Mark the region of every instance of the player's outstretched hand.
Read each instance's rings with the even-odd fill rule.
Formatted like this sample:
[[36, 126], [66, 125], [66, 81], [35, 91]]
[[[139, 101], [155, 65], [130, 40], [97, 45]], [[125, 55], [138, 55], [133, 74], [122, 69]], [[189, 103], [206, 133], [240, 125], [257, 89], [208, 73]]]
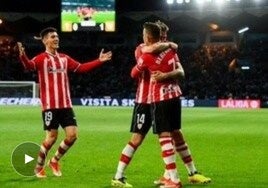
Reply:
[[18, 49], [19, 51], [19, 55], [21, 56], [25, 54], [25, 48], [23, 46], [21, 42], [17, 42]]
[[112, 52], [110, 51], [109, 51], [105, 53], [104, 54], [104, 49], [102, 49], [99, 56], [99, 60], [102, 62], [108, 61], [111, 60], [112, 56]]

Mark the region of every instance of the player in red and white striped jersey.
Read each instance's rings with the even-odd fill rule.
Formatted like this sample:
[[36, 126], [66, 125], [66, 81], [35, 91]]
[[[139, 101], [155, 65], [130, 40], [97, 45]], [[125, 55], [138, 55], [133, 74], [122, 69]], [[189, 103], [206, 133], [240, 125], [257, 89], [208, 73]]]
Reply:
[[[199, 173], [195, 166], [194, 162], [192, 158], [191, 153], [181, 131], [181, 125], [180, 123], [178, 124], [172, 124], [174, 125], [172, 134], [173, 142], [174, 140], [175, 150], [177, 151], [185, 165], [188, 172], [189, 176], [188, 178], [191, 183], [207, 183], [211, 182], [211, 179]], [[163, 72], [158, 72], [153, 74], [152, 78], [157, 81], [159, 82], [164, 81], [166, 80], [165, 75]], [[166, 40], [168, 28], [164, 23], [158, 22], [158, 25], [160, 25], [162, 33], [162, 40]], [[170, 178], [166, 170], [163, 177], [156, 181], [155, 180], [155, 184], [163, 184]], [[162, 96], [160, 95], [158, 94], [158, 96]]]
[[[131, 138], [122, 151], [120, 159], [118, 164], [117, 171], [114, 177], [111, 182], [112, 186], [117, 187], [133, 187], [125, 181], [124, 172], [126, 168], [129, 164], [135, 152], [142, 143], [149, 130], [151, 126], [151, 117], [149, 96], [150, 76], [148, 71], [145, 71], [140, 74], [138, 78], [137, 77], [138, 85], [136, 94], [135, 105], [133, 111], [131, 127], [130, 131], [132, 132]], [[151, 46], [147, 46], [143, 43], [138, 46], [135, 51], [135, 57], [137, 61], [144, 51], [154, 53], [158, 53], [172, 46], [172, 48], [177, 49], [177, 44], [170, 42], [166, 43], [159, 43]], [[170, 78], [176, 75], [176, 77], [178, 72], [176, 69], [175, 71], [164, 74], [165, 76]]]
[[[135, 101], [136, 103], [140, 103], [149, 104], [150, 102], [148, 100], [149, 85], [150, 81], [150, 76], [148, 71], [145, 71], [141, 73], [138, 79], [138, 84], [137, 88]], [[135, 57], [137, 61], [142, 54], [142, 48], [146, 45], [142, 43], [136, 48], [135, 53]]]
[[99, 66], [112, 58], [112, 52], [103, 53], [103, 49], [100, 53], [99, 58], [93, 61], [82, 64], [76, 61], [67, 55], [62, 53], [58, 53], [57, 50], [59, 47], [59, 37], [55, 28], [50, 27], [41, 31], [40, 37], [45, 47], [45, 52], [41, 53], [30, 60], [27, 56], [21, 43], [18, 41], [18, 47], [21, 61], [27, 70], [37, 71], [38, 73], [40, 89], [40, 94], [42, 109], [42, 113], [44, 125], [44, 129], [46, 132], [46, 137], [43, 142], [40, 149], [35, 170], [36, 176], [41, 178], [46, 177], [44, 168], [46, 156], [48, 152], [55, 142], [56, 142], [58, 134], [58, 127], [60, 126], [64, 129], [66, 137], [60, 144], [60, 145], [54, 156], [48, 163], [49, 166], [52, 170], [54, 175], [61, 176], [61, 173], [58, 162], [60, 159], [74, 143], [77, 137], [77, 125], [74, 113], [72, 107], [68, 74], [68, 72], [86, 73]]
[[[150, 104], [149, 97], [148, 97], [150, 81], [150, 76], [148, 71], [145, 71], [140, 73], [137, 79], [138, 79], [138, 85], [136, 95], [136, 100], [134, 100], [138, 103], [143, 103]], [[178, 46], [178, 45], [172, 42], [161, 42], [148, 46], [147, 46], [143, 43], [138, 46], [135, 51], [135, 57], [137, 61], [141, 56], [144, 53], [153, 53], [157, 54], [169, 48], [170, 47], [175, 50], [177, 50]], [[160, 76], [167, 78], [176, 78], [180, 73], [177, 68], [177, 70], [172, 71], [167, 73], [165, 73], [162, 75]]]
[[[175, 125], [173, 128], [172, 137], [173, 139], [176, 152], [178, 153], [186, 168], [189, 176], [188, 179], [191, 183], [198, 184], [207, 183], [211, 182], [211, 178], [207, 177], [203, 175], [197, 170], [188, 145], [185, 139], [184, 138], [182, 130], [180, 129], [181, 125]], [[161, 41], [167, 42], [167, 33], [169, 30], [168, 26], [164, 23], [160, 21], [155, 22], [160, 26], [161, 32]], [[158, 73], [154, 73], [153, 77], [154, 79], [155, 80], [159, 82], [163, 81], [167, 79], [165, 73], [159, 72]], [[160, 179], [155, 181], [154, 183], [157, 184], [163, 184], [170, 178], [166, 170], [164, 174]]]
[[[153, 132], [159, 136], [159, 141], [161, 146], [162, 152], [162, 156], [166, 166], [170, 179], [171, 180], [167, 182], [161, 187], [165, 188], [169, 187], [174, 188], [178, 188], [182, 187], [177, 171], [175, 160], [175, 155], [173, 146], [172, 141], [172, 134], [173, 128], [176, 124], [180, 124], [181, 119], [180, 114], [180, 101], [179, 96], [181, 95], [181, 91], [179, 86], [177, 80], [173, 79], [168, 79], [161, 82], [157, 82], [152, 75], [156, 72], [164, 72], [162, 73], [170, 72], [178, 68], [178, 60], [175, 51], [171, 49], [167, 49], [159, 54], [145, 53], [139, 58], [138, 63], [132, 70], [132, 77], [138, 75], [144, 71], [149, 71], [150, 75], [150, 80], [149, 97], [151, 102], [153, 126]], [[143, 39], [145, 44], [152, 44], [157, 43], [160, 39], [160, 30], [158, 25], [154, 23], [148, 22], [144, 24], [143, 35]]]
[[[132, 135], [130, 140], [123, 150], [117, 167], [117, 171], [114, 178], [111, 182], [112, 186], [117, 187], [133, 187], [128, 183], [126, 182], [124, 176], [124, 172], [126, 168], [129, 164], [135, 152], [142, 143], [145, 137], [151, 126], [152, 120], [151, 121], [150, 107], [149, 92], [150, 80], [150, 76], [148, 71], [144, 71], [139, 75], [138, 80], [138, 88], [137, 88], [135, 104], [133, 111], [131, 129]], [[135, 56], [137, 60], [145, 52], [154, 53], [158, 53], [170, 47], [171, 46], [175, 49], [177, 49], [177, 44], [170, 42], [166, 43], [158, 43], [151, 46], [146, 46], [145, 44], [141, 44], [137, 47], [135, 51]], [[175, 76], [178, 77], [178, 71], [177, 70], [163, 74], [165, 78], [166, 77], [171, 78]]]

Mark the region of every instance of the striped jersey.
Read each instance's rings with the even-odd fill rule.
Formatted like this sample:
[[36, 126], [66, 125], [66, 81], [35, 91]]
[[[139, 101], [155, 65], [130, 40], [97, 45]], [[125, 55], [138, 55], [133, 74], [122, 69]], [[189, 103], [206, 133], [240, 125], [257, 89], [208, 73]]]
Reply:
[[[146, 103], [146, 104], [150, 103], [149, 98], [149, 89], [150, 79], [150, 75], [148, 70], [146, 70], [141, 73], [138, 79], [138, 84], [136, 94], [135, 102], [138, 103]], [[135, 57], [137, 61], [142, 55], [142, 53], [141, 49], [145, 44], [143, 43], [138, 46], [135, 51]]]
[[[138, 67], [140, 70], [149, 71], [149, 73], [151, 73], [155, 71], [160, 71], [165, 73], [170, 72], [176, 69], [177, 67], [178, 69], [177, 64], [179, 61], [178, 57], [175, 51], [170, 48], [158, 54], [152, 54], [146, 53], [141, 56], [138, 61]], [[177, 80], [173, 79], [171, 79], [161, 82], [156, 82], [151, 79], [150, 78], [150, 83], [148, 101], [153, 102], [157, 102], [174, 98], [179, 97], [182, 93]]]
[[67, 108], [71, 108], [72, 106], [71, 98], [70, 93], [70, 89], [68, 75], [68, 71], [76, 71], [80, 65], [80, 63], [74, 60], [67, 55], [60, 53], [56, 53], [56, 55], [46, 52], [44, 52], [34, 57], [30, 62], [25, 58], [21, 58], [23, 64], [26, 69], [30, 70], [34, 70], [38, 72], [39, 83], [40, 87], [40, 95], [42, 110], [52, 109]]

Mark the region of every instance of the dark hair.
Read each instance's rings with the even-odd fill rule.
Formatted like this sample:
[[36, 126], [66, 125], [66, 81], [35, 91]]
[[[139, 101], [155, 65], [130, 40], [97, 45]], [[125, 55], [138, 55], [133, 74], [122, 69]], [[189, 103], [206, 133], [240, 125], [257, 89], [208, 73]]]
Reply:
[[150, 34], [153, 39], [159, 40], [160, 38], [160, 29], [158, 25], [154, 23], [150, 22], [146, 22], [143, 24], [143, 28]]
[[40, 32], [40, 36], [42, 40], [48, 33], [53, 32], [57, 32], [57, 29], [53, 27], [48, 27], [44, 29]]
[[162, 32], [166, 32], [169, 31], [169, 27], [163, 22], [162, 22], [159, 20], [155, 22], [160, 28]]

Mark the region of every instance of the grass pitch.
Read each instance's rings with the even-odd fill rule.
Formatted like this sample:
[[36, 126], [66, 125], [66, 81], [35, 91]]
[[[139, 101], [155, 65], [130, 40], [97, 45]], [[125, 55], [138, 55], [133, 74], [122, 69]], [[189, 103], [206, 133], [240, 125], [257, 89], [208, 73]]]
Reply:
[[[63, 176], [58, 178], [53, 176], [51, 171], [47, 168], [47, 178], [42, 180], [32, 177], [22, 177], [14, 171], [10, 161], [13, 149], [22, 142], [29, 141], [40, 144], [44, 136], [42, 129], [40, 107], [30, 107], [0, 106], [0, 150], [0, 187], [70, 187], [106, 188], [110, 187], [110, 181], [115, 172], [121, 151], [130, 138], [129, 127], [133, 108], [87, 107], [74, 107], [79, 126], [79, 139], [61, 161]], [[178, 157], [177, 162], [183, 186], [187, 188], [201, 187], [224, 188], [268, 188], [268, 109], [252, 110], [226, 110], [214, 108], [183, 108], [183, 131], [187, 142], [191, 150], [196, 165], [199, 171], [212, 178], [212, 183], [208, 185], [190, 185], [187, 181], [187, 175], [186, 170]], [[154, 188], [153, 181], [163, 173], [163, 164], [160, 155], [160, 149], [156, 137], [150, 132], [142, 145], [136, 153], [126, 172], [128, 182], [137, 188]], [[53, 155], [64, 134], [61, 128], [57, 144], [50, 151], [48, 158]]]

